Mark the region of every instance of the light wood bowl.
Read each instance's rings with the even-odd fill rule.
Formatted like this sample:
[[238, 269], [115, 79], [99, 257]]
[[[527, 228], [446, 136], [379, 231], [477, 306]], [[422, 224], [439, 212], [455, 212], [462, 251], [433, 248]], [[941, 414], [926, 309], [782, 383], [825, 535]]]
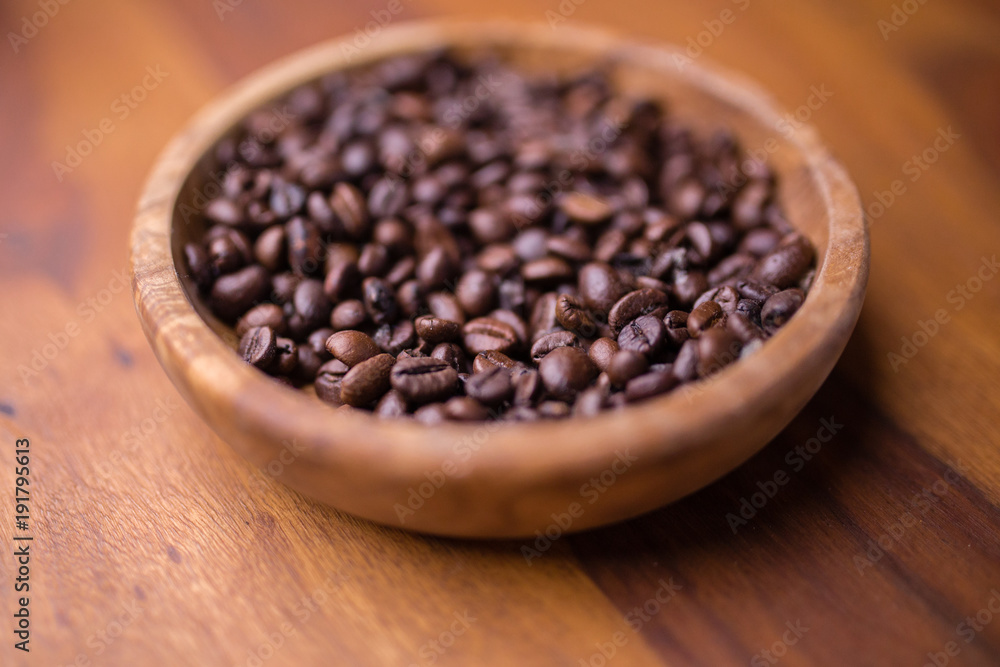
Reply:
[[[349, 63], [342, 48], [350, 39], [329, 41], [284, 59], [251, 75], [204, 108], [164, 151], [150, 175], [139, 204], [131, 240], [134, 297], [140, 320], [157, 357], [179, 390], [207, 423], [242, 455], [293, 488], [347, 512], [385, 524], [442, 535], [484, 537], [533, 536], [537, 530], [554, 536], [632, 517], [689, 494], [725, 474], [759, 450], [788, 423], [823, 383], [847, 343], [862, 306], [869, 265], [868, 235], [857, 190], [811, 129], [778, 124], [783, 115], [764, 92], [738, 76], [689, 61], [678, 67], [680, 49], [647, 45], [588, 29], [541, 25], [431, 22], [388, 27]], [[761, 350], [699, 385], [593, 418], [537, 423], [426, 426], [406, 421], [381, 421], [367, 414], [336, 411], [303, 392], [283, 386], [246, 364], [235, 354], [235, 336], [203, 309], [195, 289], [178, 274], [182, 245], [202, 231], [198, 224], [185, 224], [177, 211], [205, 182], [210, 148], [252, 110], [325, 73], [395, 55], [443, 46], [466, 53], [492, 46], [522, 68], [568, 70], [601, 60], [614, 62], [613, 75], [622, 88], [667, 100], [674, 115], [701, 132], [730, 127], [748, 150], [766, 148], [779, 179], [780, 199], [792, 223], [810, 238], [818, 250], [818, 274], [802, 309]]]

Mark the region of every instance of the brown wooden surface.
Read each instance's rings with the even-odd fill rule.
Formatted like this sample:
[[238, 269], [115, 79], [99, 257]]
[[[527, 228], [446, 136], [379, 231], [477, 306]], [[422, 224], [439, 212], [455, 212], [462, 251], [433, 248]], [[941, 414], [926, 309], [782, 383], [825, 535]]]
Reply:
[[[992, 278], [958, 310], [954, 287], [974, 277], [983, 259], [1000, 253], [998, 174], [1000, 170], [1000, 10], [989, 0], [930, 1], [884, 41], [877, 22], [892, 17], [891, 1], [638, 3], [585, 0], [567, 17], [683, 44], [729, 7], [737, 18], [712, 40], [702, 56], [749, 73], [791, 110], [806, 102], [814, 85], [834, 93], [810, 118], [855, 177], [867, 207], [898, 178], [906, 189], [872, 224], [873, 257], [867, 304], [849, 349], [828, 382], [801, 415], [763, 453], [712, 487], [638, 520], [559, 541], [528, 567], [517, 542], [474, 543], [425, 538], [374, 526], [327, 509], [260, 478], [183, 405], [146, 345], [119, 273], [125, 266], [126, 237], [139, 187], [158, 151], [194, 110], [232, 81], [279, 55], [364, 25], [387, 2], [244, 1], [221, 20], [208, 1], [68, 3], [15, 54], [6, 36], [39, 8], [36, 2], [7, 2], [0, 10], [0, 166], [0, 443], [0, 542], [0, 665], [244, 665], [256, 650], [266, 665], [337, 664], [557, 664], [601, 664], [598, 645], [623, 640], [609, 665], [749, 664], [793, 625], [808, 628], [775, 664], [922, 665], [954, 643], [948, 665], [1000, 664], [1000, 615], [983, 610], [978, 631], [959, 624], [987, 607], [1000, 584], [999, 279]], [[32, 442], [32, 653], [12, 650], [13, 442], [20, 436]], [[411, 0], [396, 18], [496, 14], [543, 21], [560, 3], [515, 0], [474, 9], [453, 0]], [[57, 181], [51, 164], [107, 116], [116, 129], [72, 172]], [[725, 518], [780, 469], [791, 478], [735, 536]], [[110, 105], [158, 64], [170, 75], [123, 120]], [[797, 473], [785, 459], [831, 416], [844, 427]], [[907, 363], [894, 370], [887, 358], [942, 308], [950, 318]], [[17, 370], [71, 321], [80, 329], [36, 377], [23, 381]], [[913, 182], [906, 162], [950, 126], [961, 137]], [[625, 618], [671, 580], [683, 588], [635, 633]], [[476, 619], [441, 655], [428, 646], [465, 612]], [[858, 572], [871, 541], [891, 533], [883, 556]]]

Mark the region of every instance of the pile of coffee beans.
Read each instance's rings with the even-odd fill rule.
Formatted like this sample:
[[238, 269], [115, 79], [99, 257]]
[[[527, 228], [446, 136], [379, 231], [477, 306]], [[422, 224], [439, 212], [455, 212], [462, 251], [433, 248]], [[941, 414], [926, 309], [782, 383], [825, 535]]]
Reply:
[[774, 177], [766, 165], [746, 160], [732, 135], [724, 131], [702, 139], [670, 118], [660, 102], [620, 94], [602, 67], [564, 77], [520, 73], [490, 54], [464, 61], [445, 51], [397, 58], [352, 71], [332, 74], [249, 116], [237, 132], [214, 149], [216, 181], [207, 181], [198, 216], [207, 226], [202, 240], [183, 249], [191, 277], [218, 318], [235, 326], [241, 356], [256, 368], [296, 386], [312, 387], [321, 401], [371, 411], [382, 417], [412, 416], [425, 423], [495, 419], [522, 421], [593, 414], [674, 390], [678, 385], [704, 378], [755, 350], [798, 310], [814, 274], [814, 250], [805, 237], [791, 229], [776, 202]]

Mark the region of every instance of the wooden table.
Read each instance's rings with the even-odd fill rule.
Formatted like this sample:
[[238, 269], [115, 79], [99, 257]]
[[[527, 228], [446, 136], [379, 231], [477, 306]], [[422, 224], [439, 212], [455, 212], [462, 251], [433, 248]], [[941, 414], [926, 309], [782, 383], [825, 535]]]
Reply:
[[[818, 128], [858, 182], [872, 225], [873, 264], [866, 308], [849, 348], [828, 382], [800, 416], [759, 456], [704, 491], [635, 521], [561, 540], [529, 566], [520, 552], [524, 542], [476, 543], [427, 538], [375, 526], [321, 506], [263, 478], [214, 435], [179, 398], [145, 343], [125, 281], [126, 238], [139, 188], [154, 156], [191, 113], [228, 84], [274, 58], [330, 36], [359, 30], [395, 3], [245, 0], [56, 3], [50, 19], [28, 0], [3, 4], [0, 67], [0, 304], [0, 388], [2, 603], [0, 665], [768, 665], [1000, 665], [1000, 317], [998, 178], [1000, 166], [1000, 12], [991, 0], [935, 2], [850, 0], [778, 3], [738, 0], [675, 3], [590, 0], [512, 0], [476, 9], [456, 0], [403, 0], [392, 21], [456, 13], [607, 24], [638, 35], [692, 45], [691, 53], [745, 71]], [[13, 535], [30, 535], [30, 655], [14, 649]], [[31, 530], [17, 531], [13, 514], [15, 439], [31, 439]], [[80, 142], [95, 144], [79, 161], [66, 153]]]

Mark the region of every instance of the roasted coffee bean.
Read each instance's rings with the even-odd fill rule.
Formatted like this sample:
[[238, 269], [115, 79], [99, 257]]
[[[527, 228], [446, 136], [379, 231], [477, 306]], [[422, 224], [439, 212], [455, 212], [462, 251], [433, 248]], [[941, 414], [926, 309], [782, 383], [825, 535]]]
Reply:
[[508, 324], [494, 318], [482, 317], [470, 321], [463, 326], [462, 333], [465, 346], [473, 355], [489, 350], [493, 350], [505, 353], [515, 347], [518, 341], [517, 332]]
[[593, 262], [585, 265], [581, 268], [578, 279], [578, 291], [583, 304], [593, 312], [607, 313], [617, 301], [623, 297], [627, 291], [618, 273], [608, 264], [601, 262]]
[[286, 327], [282, 308], [276, 304], [264, 303], [253, 307], [244, 314], [238, 322], [235, 328], [236, 335], [242, 337], [250, 328], [265, 326], [270, 328], [277, 334], [284, 333]]
[[212, 286], [210, 300], [213, 311], [221, 318], [228, 322], [234, 322], [249, 309], [265, 299], [270, 289], [270, 276], [264, 268], [258, 265], [251, 265], [232, 273], [219, 277]]
[[570, 192], [560, 197], [558, 205], [560, 210], [573, 221], [588, 224], [593, 224], [605, 221], [614, 213], [614, 209], [608, 201], [593, 195], [581, 192]]
[[408, 404], [423, 404], [428, 402], [442, 400], [456, 393], [458, 382], [458, 372], [446, 362], [429, 357], [402, 359], [392, 367], [390, 378], [392, 387], [401, 394]]
[[690, 335], [694, 337], [698, 337], [702, 331], [709, 328], [717, 323], [724, 316], [724, 312], [721, 306], [714, 301], [705, 301], [694, 309], [688, 316], [686, 322], [686, 326]]
[[556, 302], [556, 318], [560, 325], [585, 337], [592, 337], [596, 331], [596, 323], [579, 299], [566, 294], [560, 294]]
[[441, 319], [454, 321], [464, 325], [466, 321], [466, 316], [461, 306], [453, 294], [446, 292], [433, 292], [427, 295], [427, 304], [429, 309], [433, 315]]
[[793, 286], [806, 274], [814, 260], [814, 250], [808, 240], [802, 235], [798, 233], [792, 233], [787, 236], [771, 251], [761, 259], [752, 273], [751, 278], [757, 281], [772, 284], [781, 289]]
[[277, 337], [275, 343], [275, 358], [269, 366], [271, 372], [276, 375], [287, 376], [291, 375], [296, 369], [298, 362], [298, 347], [292, 339], [281, 337]]
[[285, 224], [285, 235], [287, 239], [288, 251], [288, 263], [294, 273], [304, 276], [319, 274], [323, 266], [323, 248], [318, 228], [315, 224], [300, 217], [295, 217]]
[[530, 355], [533, 362], [537, 364], [554, 349], [561, 347], [580, 347], [579, 339], [575, 333], [567, 331], [556, 331], [539, 337], [532, 346], [530, 351]]
[[464, 310], [469, 316], [476, 317], [484, 315], [494, 307], [496, 293], [496, 284], [492, 275], [479, 269], [473, 269], [463, 274], [458, 281], [455, 291], [455, 296]]
[[694, 339], [690, 339], [683, 343], [673, 364], [673, 373], [681, 382], [690, 382], [698, 377], [699, 352], [698, 341]]
[[613, 356], [620, 350], [618, 343], [609, 338], [603, 337], [594, 341], [589, 347], [588, 354], [591, 359], [600, 371], [606, 371], [608, 364]]
[[408, 320], [403, 320], [394, 325], [384, 324], [379, 327], [372, 338], [381, 350], [395, 356], [405, 350], [413, 347], [417, 340], [414, 324]]
[[239, 353], [246, 362], [259, 368], [267, 368], [275, 358], [277, 351], [276, 344], [277, 338], [272, 328], [268, 326], [255, 326], [247, 330], [241, 338], [239, 346]]
[[323, 326], [330, 320], [332, 307], [324, 292], [323, 283], [315, 279], [309, 279], [301, 282], [296, 288], [293, 298], [293, 303], [296, 313], [300, 315], [306, 323], [306, 327], [310, 330]]
[[514, 369], [518, 363], [504, 353], [494, 350], [490, 350], [480, 353], [474, 358], [472, 368], [474, 374], [484, 372], [496, 368], [502, 368], [508, 370]]
[[583, 350], [577, 347], [558, 347], [540, 360], [538, 373], [546, 389], [553, 397], [564, 400], [572, 400], [578, 392], [586, 388], [598, 373], [598, 369]]
[[360, 328], [367, 318], [367, 312], [363, 303], [359, 300], [355, 299], [341, 301], [332, 311], [330, 317], [330, 326], [337, 331]]
[[433, 358], [444, 361], [460, 372], [465, 368], [466, 362], [466, 357], [464, 351], [459, 345], [452, 343], [440, 343], [434, 347], [430, 355]]
[[[678, 381], [694, 381], [759, 348], [797, 310], [816, 274], [814, 249], [781, 212], [772, 170], [746, 158], [732, 134], [724, 131], [703, 140], [651, 100], [625, 98], [602, 70], [565, 80], [553, 74], [529, 79], [499, 58], [460, 61], [446, 50], [429, 55], [391, 58], [333, 75], [292, 91], [272, 108], [256, 110], [210, 153], [224, 175], [220, 194], [202, 207], [203, 236], [183, 248], [186, 268], [213, 311], [243, 338], [255, 328], [267, 327], [274, 342], [273, 357], [258, 343], [256, 365], [287, 383], [314, 384], [320, 398], [343, 409], [372, 409], [381, 417], [405, 417], [424, 400], [432, 401], [413, 415], [421, 423], [490, 418], [516, 422], [592, 414], [671, 390]], [[510, 83], [452, 124], [449, 111], [485, 80], [500, 77]], [[392, 389], [392, 364], [399, 382], [427, 384], [427, 391]], [[290, 109], [292, 123], [272, 128], [274, 111]], [[613, 142], [603, 135], [609, 118], [620, 128]], [[746, 182], [733, 193], [730, 183]]]
[[528, 262], [522, 265], [520, 271], [521, 276], [526, 282], [552, 284], [571, 279], [575, 275], [572, 266], [564, 259], [550, 256]]
[[344, 378], [350, 369], [347, 365], [338, 360], [334, 359], [323, 364], [318, 371], [314, 383], [314, 388], [317, 395], [323, 401], [335, 406], [342, 405], [341, 392], [341, 385]]
[[354, 407], [368, 407], [376, 401], [390, 389], [390, 373], [396, 360], [390, 355], [383, 353], [372, 357], [352, 367], [344, 377], [341, 383], [340, 395], [343, 402]]
[[672, 345], [676, 347], [681, 345], [690, 338], [690, 334], [687, 328], [687, 322], [689, 318], [689, 314], [683, 311], [674, 310], [666, 313], [663, 319], [664, 324], [666, 328], [666, 338]]
[[371, 277], [365, 279], [362, 286], [363, 300], [366, 312], [373, 322], [378, 325], [394, 322], [397, 318], [399, 309], [395, 299], [395, 294], [389, 285], [381, 279]]
[[444, 342], [452, 341], [458, 338], [461, 331], [461, 326], [456, 322], [435, 317], [431, 315], [416, 318], [414, 323], [417, 335], [433, 345]]
[[344, 230], [353, 238], [358, 239], [363, 238], [369, 227], [369, 217], [364, 198], [361, 192], [354, 186], [345, 182], [341, 182], [334, 187], [330, 199], [330, 208], [336, 216]]
[[804, 294], [801, 289], [794, 288], [779, 292], [769, 297], [761, 309], [761, 321], [764, 328], [769, 333], [773, 333], [790, 319], [801, 306], [805, 298]]
[[623, 349], [618, 352], [610, 359], [605, 370], [610, 381], [615, 387], [623, 387], [632, 379], [646, 372], [649, 367], [649, 362], [646, 355], [638, 351]]
[[668, 298], [666, 294], [657, 290], [645, 288], [630, 292], [617, 301], [611, 309], [608, 315], [608, 322], [616, 336], [624, 326], [638, 317], [645, 315], [660, 307], [668, 306]]
[[715, 373], [738, 359], [742, 348], [742, 342], [733, 332], [724, 327], [715, 327], [703, 332], [697, 340], [698, 348], [698, 356], [697, 371], [699, 376], [704, 377]]
[[373, 413], [380, 418], [397, 418], [407, 415], [407, 404], [405, 399], [401, 393], [393, 389], [389, 391], [379, 400], [374, 409]]
[[513, 386], [509, 370], [501, 367], [495, 367], [472, 375], [465, 384], [465, 393], [485, 405], [495, 406], [510, 400], [513, 394]]
[[628, 402], [634, 402], [665, 393], [677, 386], [679, 379], [670, 371], [660, 371], [647, 373], [631, 379], [625, 387], [625, 397]]
[[448, 419], [456, 421], [465, 421], [469, 422], [486, 420], [490, 416], [487, 408], [478, 401], [471, 397], [467, 396], [456, 396], [449, 399], [444, 405], [445, 412]]
[[652, 314], [638, 317], [623, 327], [617, 341], [620, 349], [624, 351], [633, 351], [649, 357], [656, 355], [664, 345], [666, 336], [665, 326], [660, 318]]
[[333, 357], [343, 362], [349, 367], [353, 367], [368, 359], [380, 354], [381, 350], [372, 338], [360, 331], [349, 330], [333, 333], [326, 342], [326, 348]]

